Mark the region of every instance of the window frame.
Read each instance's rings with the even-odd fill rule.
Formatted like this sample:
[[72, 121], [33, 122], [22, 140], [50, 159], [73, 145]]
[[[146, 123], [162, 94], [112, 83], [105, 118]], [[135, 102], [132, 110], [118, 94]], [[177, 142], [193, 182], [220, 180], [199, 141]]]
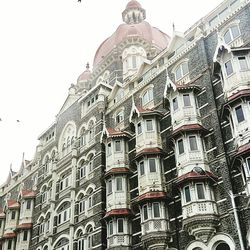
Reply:
[[[178, 155], [181, 155], [185, 153], [184, 140], [182, 137], [181, 139], [177, 140]], [[181, 153], [180, 148], [182, 148], [182, 152]], [[179, 146], [182, 145], [182, 147]]]
[[[205, 188], [203, 183], [196, 183], [195, 186], [197, 198], [197, 200], [205, 200], [206, 198], [205, 192]], [[198, 186], [201, 187], [203, 188], [201, 189], [199, 189]], [[202, 191], [200, 194], [199, 191]], [[201, 195], [202, 197], [199, 196]]]
[[[154, 158], [148, 158], [148, 162], [149, 172], [152, 173], [156, 173], [157, 172], [157, 168], [156, 159]], [[154, 162], [154, 166], [151, 165], [150, 162]], [[153, 170], [155, 171], [152, 171]]]
[[[146, 175], [145, 174], [145, 165], [144, 160], [143, 160], [139, 162], [139, 168], [140, 176]], [[142, 170], [144, 171], [141, 171]]]
[[[195, 135], [189, 135], [188, 138], [189, 143], [189, 147], [190, 151], [198, 151], [199, 149], [198, 145], [197, 136]], [[192, 145], [191, 140], [189, 139], [194, 138], [195, 139], [194, 142], [195, 142], [193, 146]], [[195, 144], [195, 148], [191, 148], [194, 146]]]
[[[147, 132], [151, 132], [154, 131], [154, 126], [153, 119], [146, 119], [145, 122], [146, 126], [146, 130]], [[152, 124], [149, 126], [147, 125]], [[150, 127], [151, 125], [151, 129]]]
[[[189, 185], [188, 185], [184, 187], [184, 195], [185, 203], [193, 202], [192, 201], [192, 199], [190, 187]], [[188, 196], [186, 191], [186, 190], [188, 190]]]
[[[159, 202], [153, 202], [152, 205], [152, 217], [155, 218], [160, 218], [161, 216], [161, 207]], [[158, 208], [158, 211], [157, 212], [159, 213], [157, 217], [155, 213], [156, 212], [155, 208], [157, 204]]]
[[[237, 123], [239, 124], [245, 121], [246, 121], [244, 113], [244, 110], [241, 104], [236, 107], [235, 108], [235, 114]], [[239, 114], [237, 110], [241, 110], [241, 111]]]

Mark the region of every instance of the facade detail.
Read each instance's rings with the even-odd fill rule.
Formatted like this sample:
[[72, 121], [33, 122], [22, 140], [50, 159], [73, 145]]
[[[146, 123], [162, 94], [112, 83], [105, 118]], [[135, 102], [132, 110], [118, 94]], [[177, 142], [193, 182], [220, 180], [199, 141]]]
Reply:
[[119, 25], [115, 32], [100, 45], [95, 54], [93, 65], [87, 64], [85, 70], [70, 87], [68, 95], [54, 122], [41, 134], [34, 158], [29, 161], [24, 159], [18, 172], [11, 169], [6, 181], [0, 187], [0, 250], [178, 250], [250, 250], [250, 38], [250, 9], [249, 0], [225, 0], [214, 10], [197, 22], [184, 33], [173, 31], [172, 37], [152, 26], [146, 20], [146, 11], [137, 0], [129, 0], [122, 14], [123, 23]]

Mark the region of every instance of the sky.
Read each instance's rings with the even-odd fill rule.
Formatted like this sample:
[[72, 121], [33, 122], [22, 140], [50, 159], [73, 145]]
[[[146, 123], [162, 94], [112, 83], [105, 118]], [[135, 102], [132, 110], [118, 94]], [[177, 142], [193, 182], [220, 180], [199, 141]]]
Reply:
[[[40, 134], [55, 121], [55, 117], [67, 96], [69, 87], [72, 83], [76, 84], [77, 77], [85, 70], [85, 66], [88, 61], [91, 67], [95, 53], [101, 42], [111, 35], [122, 22], [121, 14], [129, 0], [84, 0], [80, 3], [76, 0], [0, 0], [0, 7], [0, 143], [0, 185], [6, 180], [11, 164], [14, 172], [20, 168], [23, 152], [26, 160], [32, 160], [36, 147], [39, 143], [37, 139]], [[221, 3], [223, 0], [173, 0], [139, 0], [146, 13], [148, 22], [171, 36], [174, 22], [175, 30], [183, 32]]]

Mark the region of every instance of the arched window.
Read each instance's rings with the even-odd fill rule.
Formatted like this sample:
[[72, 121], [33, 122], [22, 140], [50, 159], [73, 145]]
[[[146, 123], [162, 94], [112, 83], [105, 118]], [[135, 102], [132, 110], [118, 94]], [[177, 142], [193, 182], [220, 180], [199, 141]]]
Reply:
[[91, 249], [93, 246], [93, 227], [92, 226], [88, 226], [88, 227], [86, 231], [88, 235], [87, 238], [87, 249]]
[[67, 126], [64, 129], [60, 138], [59, 148], [59, 152], [62, 152], [62, 156], [64, 156], [70, 152], [72, 148], [72, 138], [76, 136], [76, 131], [75, 124], [73, 122], [69, 122]]
[[48, 172], [49, 166], [49, 158], [48, 154], [45, 158], [44, 163], [44, 171], [45, 173]]
[[149, 88], [143, 93], [142, 98], [142, 106], [146, 105], [148, 103], [153, 100], [153, 88]]
[[48, 233], [50, 229], [50, 214], [49, 212], [46, 216], [45, 220], [44, 229], [45, 232]]
[[87, 191], [87, 205], [88, 207], [86, 208], [91, 209], [93, 206], [93, 189], [91, 188], [90, 187]]
[[177, 81], [184, 77], [184, 76], [188, 74], [189, 71], [188, 66], [188, 62], [186, 61], [182, 63], [177, 66], [175, 70], [175, 80]]
[[80, 179], [87, 177], [86, 176], [86, 163], [83, 159], [80, 164], [79, 173]]
[[61, 206], [57, 209], [58, 217], [58, 225], [60, 225], [70, 220], [71, 211], [70, 206], [70, 202], [64, 202], [64, 203], [60, 205]]
[[79, 215], [84, 213], [85, 211], [85, 198], [83, 194], [80, 194], [78, 198], [78, 211]]
[[92, 121], [91, 120], [88, 127], [89, 135], [89, 141], [92, 141], [94, 138], [94, 122]]
[[89, 158], [88, 156], [88, 171], [89, 173], [93, 171], [94, 168], [93, 163], [94, 159], [94, 155], [93, 154], [90, 154]]
[[82, 146], [86, 145], [86, 131], [85, 127], [83, 127], [80, 132], [80, 145]]
[[218, 250], [230, 250], [230, 248], [228, 244], [224, 242], [221, 242], [213, 249]]
[[58, 250], [69, 250], [69, 240], [67, 238], [63, 238], [59, 240], [55, 246], [55, 248], [53, 249]]
[[47, 187], [45, 186], [43, 186], [41, 190], [41, 202], [42, 204], [47, 202]]
[[229, 44], [230, 43], [235, 39], [240, 36], [240, 31], [238, 25], [233, 25], [235, 26], [232, 26], [225, 32], [223, 38], [224, 36], [224, 39], [225, 43]]
[[82, 230], [78, 230], [77, 237], [78, 241], [77, 239], [77, 250], [84, 250], [84, 242], [85, 244], [84, 240], [83, 236], [84, 237]]
[[39, 221], [38, 219], [39, 231], [39, 235], [42, 236], [44, 234], [45, 230], [45, 221], [44, 217], [40, 217]]

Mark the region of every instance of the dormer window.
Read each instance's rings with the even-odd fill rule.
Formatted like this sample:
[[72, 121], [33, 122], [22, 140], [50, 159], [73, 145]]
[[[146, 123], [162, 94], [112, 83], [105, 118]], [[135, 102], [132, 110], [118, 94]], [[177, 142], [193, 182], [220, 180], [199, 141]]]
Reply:
[[148, 88], [142, 96], [142, 106], [146, 105], [148, 103], [153, 100], [153, 88], [149, 88], [149, 90]]
[[176, 81], [180, 80], [182, 78], [187, 74], [188, 74], [189, 70], [188, 69], [188, 62], [184, 62], [182, 63], [176, 68], [175, 73], [175, 77]]
[[243, 110], [241, 105], [239, 105], [239, 106], [235, 108], [236, 115], [238, 123], [243, 122], [245, 119]]
[[225, 43], [229, 44], [231, 42], [235, 39], [240, 36], [240, 34], [239, 27], [236, 25], [231, 27], [225, 32], [224, 37], [224, 39]]

